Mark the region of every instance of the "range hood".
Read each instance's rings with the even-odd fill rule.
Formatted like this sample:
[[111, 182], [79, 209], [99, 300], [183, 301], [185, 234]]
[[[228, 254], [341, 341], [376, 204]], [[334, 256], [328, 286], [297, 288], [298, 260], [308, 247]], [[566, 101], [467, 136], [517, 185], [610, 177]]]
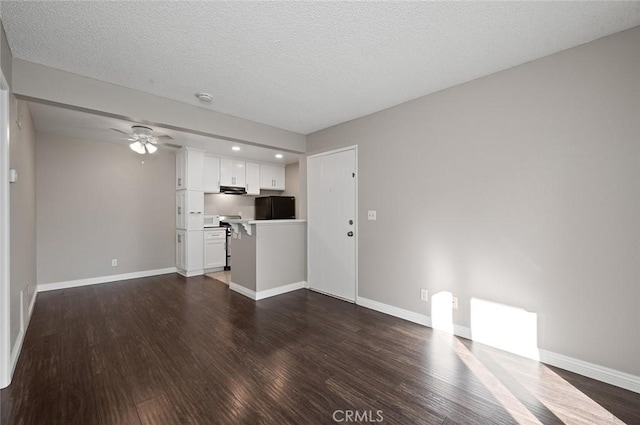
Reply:
[[241, 195], [246, 194], [246, 188], [242, 187], [221, 186], [220, 187], [220, 193], [230, 194]]

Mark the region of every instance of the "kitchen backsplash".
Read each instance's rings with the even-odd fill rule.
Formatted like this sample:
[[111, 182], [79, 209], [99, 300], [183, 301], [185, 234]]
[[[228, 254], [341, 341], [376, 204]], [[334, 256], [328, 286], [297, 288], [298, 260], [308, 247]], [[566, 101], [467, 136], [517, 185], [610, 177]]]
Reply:
[[[204, 213], [208, 215], [236, 215], [240, 213], [243, 219], [251, 219], [255, 218], [254, 198], [258, 196], [242, 195], [220, 194], [204, 194]], [[260, 196], [277, 196], [282, 194], [282, 192], [276, 191], [262, 190]]]

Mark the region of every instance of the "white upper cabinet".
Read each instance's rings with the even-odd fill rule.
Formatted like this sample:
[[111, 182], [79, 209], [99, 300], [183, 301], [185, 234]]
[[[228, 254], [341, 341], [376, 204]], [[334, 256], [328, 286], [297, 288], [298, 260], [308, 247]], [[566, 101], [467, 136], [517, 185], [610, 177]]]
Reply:
[[203, 178], [204, 156], [204, 152], [200, 150], [188, 148], [176, 152], [176, 189], [203, 190]]
[[187, 200], [186, 202], [187, 195], [187, 191], [183, 190], [177, 190], [176, 193], [176, 229], [187, 229]]
[[187, 159], [187, 150], [181, 150], [176, 153], [176, 190], [186, 189], [186, 181]]
[[246, 187], [246, 177], [245, 162], [237, 160], [222, 158], [220, 161], [220, 185], [224, 186], [241, 187]]
[[204, 174], [203, 189], [205, 193], [220, 193], [220, 158], [208, 155], [204, 155]]
[[246, 162], [246, 190], [248, 195], [260, 195], [260, 165], [256, 163]]
[[281, 166], [264, 165], [264, 164], [260, 166], [260, 188], [270, 190], [285, 190], [285, 167]]

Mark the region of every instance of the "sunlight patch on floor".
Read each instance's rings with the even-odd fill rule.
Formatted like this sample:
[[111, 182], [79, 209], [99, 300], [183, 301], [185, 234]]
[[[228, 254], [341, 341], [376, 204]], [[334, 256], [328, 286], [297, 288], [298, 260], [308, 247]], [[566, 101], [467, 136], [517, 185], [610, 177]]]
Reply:
[[542, 424], [529, 410], [522, 402], [515, 397], [507, 387], [488, 370], [486, 366], [456, 338], [454, 338], [453, 345], [454, 351], [457, 355], [491, 393], [494, 397], [514, 419], [519, 424]]

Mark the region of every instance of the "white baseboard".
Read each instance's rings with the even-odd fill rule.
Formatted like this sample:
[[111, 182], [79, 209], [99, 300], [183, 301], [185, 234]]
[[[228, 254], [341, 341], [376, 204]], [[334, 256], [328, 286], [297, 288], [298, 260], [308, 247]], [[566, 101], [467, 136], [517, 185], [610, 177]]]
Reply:
[[[556, 353], [541, 349], [538, 349], [540, 356], [540, 362], [553, 366], [622, 388], [638, 393], [640, 393], [640, 377], [623, 372]], [[357, 305], [428, 327], [432, 327], [432, 322], [429, 316], [424, 315], [362, 297], [357, 297]], [[453, 334], [459, 337], [472, 340], [472, 332], [470, 328], [453, 324]], [[496, 348], [504, 350], [501, 346]], [[519, 355], [519, 353], [513, 353]]]
[[31, 319], [36, 300], [37, 294], [37, 287], [30, 301], [27, 314], [24, 320], [22, 328], [18, 335], [18, 336], [11, 351], [10, 364], [10, 377], [12, 377], [21, 351], [24, 340], [25, 334]]
[[183, 269], [176, 268], [176, 272], [181, 275], [185, 277], [190, 277], [204, 275], [206, 270], [202, 269], [187, 271]]
[[362, 297], [357, 297], [357, 305], [399, 318], [428, 327], [432, 326], [431, 317], [400, 308]]
[[286, 293], [289, 292], [305, 288], [306, 281], [300, 281], [302, 282], [297, 282], [262, 291], [258, 291], [256, 294], [256, 300], [259, 300]]
[[[37, 292], [37, 287], [36, 287], [33, 294], [32, 298], [29, 305], [28, 316], [28, 318], [26, 324], [27, 326], [29, 322], [30, 322], [31, 316], [32, 315], [35, 304], [38, 291]], [[25, 326], [26, 329], [28, 327], [26, 326]]]
[[26, 332], [25, 330], [21, 330], [18, 335], [16, 340], [12, 348], [10, 358], [10, 379], [12, 378], [16, 367], [18, 358], [21, 351], [24, 340], [24, 337]]
[[256, 292], [245, 287], [237, 284], [233, 282], [230, 282], [229, 286], [229, 290], [230, 289], [247, 297], [253, 300], [256, 300]]
[[539, 349], [541, 362], [603, 382], [635, 392], [640, 394], [640, 376], [636, 376], [609, 368], [545, 350]]
[[256, 301], [304, 288], [306, 287], [307, 283], [306, 281], [300, 281], [302, 282], [297, 282], [280, 286], [275, 288], [270, 289], [256, 292], [238, 284], [231, 282], [229, 286], [230, 289]]
[[177, 269], [174, 267], [169, 267], [169, 268], [150, 270], [113, 275], [74, 280], [43, 284], [39, 284], [37, 287], [37, 292], [42, 292], [54, 290], [78, 287], [112, 282], [159, 275], [172, 273], [176, 273]]

